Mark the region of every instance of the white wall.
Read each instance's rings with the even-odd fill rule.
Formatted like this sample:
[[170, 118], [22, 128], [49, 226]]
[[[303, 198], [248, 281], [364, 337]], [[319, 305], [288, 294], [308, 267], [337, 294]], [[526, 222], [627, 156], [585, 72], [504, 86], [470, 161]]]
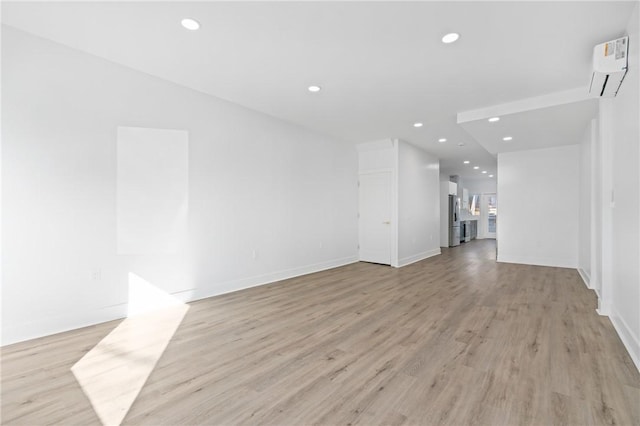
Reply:
[[397, 141], [393, 139], [383, 139], [359, 144], [357, 145], [358, 155], [358, 173], [376, 171], [394, 171], [397, 167], [397, 162], [396, 147]]
[[578, 270], [589, 287], [595, 290], [598, 297], [598, 313], [609, 317], [636, 366], [640, 370], [640, 261], [640, 171], [639, 125], [640, 119], [639, 49], [640, 37], [639, 31], [640, 25], [639, 7], [637, 4], [626, 28], [629, 36], [629, 70], [616, 98], [600, 98], [598, 117], [590, 122], [580, 145], [580, 241]]
[[516, 263], [577, 268], [578, 260], [578, 203], [579, 181], [579, 145], [572, 145], [548, 149], [534, 150], [498, 154], [498, 199], [499, 224], [497, 228], [498, 250], [497, 261]]
[[440, 248], [440, 199], [439, 176], [439, 162], [438, 158], [418, 148], [403, 141], [399, 141], [398, 146], [398, 263], [400, 267], [441, 253]]
[[636, 6], [627, 28], [629, 38], [629, 70], [617, 96], [610, 103], [610, 114], [605, 115], [611, 130], [611, 181], [614, 203], [610, 208], [611, 220], [611, 269], [609, 282], [603, 282], [603, 288], [606, 292], [603, 313], [608, 314], [639, 369], [640, 369], [640, 199], [640, 129], [640, 95], [639, 72], [640, 56], [639, 5]]
[[[267, 116], [30, 35], [4, 26], [2, 35], [3, 255], [2, 340], [4, 344], [124, 316], [127, 308], [127, 274], [131, 272], [186, 301], [356, 261], [357, 257], [357, 157], [354, 147]], [[116, 255], [116, 126], [180, 129], [189, 131], [189, 182], [188, 231], [186, 249], [178, 255]]]

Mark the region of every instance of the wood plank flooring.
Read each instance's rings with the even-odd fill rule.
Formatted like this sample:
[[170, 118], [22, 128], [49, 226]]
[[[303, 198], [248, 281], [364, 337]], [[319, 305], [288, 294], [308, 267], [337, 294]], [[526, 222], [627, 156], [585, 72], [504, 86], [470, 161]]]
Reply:
[[[576, 270], [496, 263], [494, 241], [478, 240], [447, 250], [441, 255], [398, 269], [363, 262], [193, 303], [125, 418], [123, 424], [299, 425], [304, 424], [349, 425], [521, 425], [640, 425], [640, 376], [607, 318], [597, 316], [595, 295], [584, 286]], [[2, 424], [101, 424], [89, 400], [71, 372], [71, 367], [120, 324], [116, 321], [2, 348]]]

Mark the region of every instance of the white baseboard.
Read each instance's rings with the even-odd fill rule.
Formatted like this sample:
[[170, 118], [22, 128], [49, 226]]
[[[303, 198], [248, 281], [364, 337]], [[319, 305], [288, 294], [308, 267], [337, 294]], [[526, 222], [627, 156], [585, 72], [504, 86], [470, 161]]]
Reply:
[[402, 267], [428, 258], [441, 254], [441, 250], [438, 246], [438, 248], [434, 249], [411, 256], [403, 258], [398, 261], [398, 267]]
[[[13, 325], [2, 325], [2, 346], [68, 331], [127, 317], [128, 306], [126, 302], [125, 303], [84, 312], [77, 312], [45, 318], [40, 321]], [[256, 276], [214, 284], [206, 288], [196, 288], [179, 291], [171, 295], [184, 302], [190, 302], [210, 297], [268, 284], [274, 282], [322, 271], [358, 262], [358, 258], [353, 256], [323, 262]]]
[[570, 259], [538, 257], [526, 256], [512, 255], [498, 254], [497, 258], [497, 262], [543, 266], [577, 269], [577, 259]]
[[577, 270], [584, 283], [588, 289], [592, 289], [590, 275], [585, 271], [581, 268], [578, 268]]
[[214, 287], [208, 288], [201, 288], [185, 290], [172, 295], [185, 302], [193, 301], [259, 286], [300, 276], [322, 271], [358, 262], [358, 256], [352, 256], [304, 266], [251, 277], [244, 278], [220, 283], [216, 283]]
[[611, 309], [610, 304], [606, 303], [600, 298], [598, 300], [598, 307], [595, 311], [601, 316], [611, 316]]
[[609, 317], [616, 331], [630, 356], [639, 372], [640, 372], [640, 341], [637, 335], [635, 336], [625, 321], [614, 308], [612, 313]]
[[2, 346], [51, 335], [86, 327], [101, 323], [124, 318], [127, 316], [127, 304], [119, 304], [112, 306], [99, 308], [94, 310], [88, 311], [67, 313], [62, 315], [51, 316], [41, 320], [41, 321], [7, 325], [3, 323], [2, 330]]

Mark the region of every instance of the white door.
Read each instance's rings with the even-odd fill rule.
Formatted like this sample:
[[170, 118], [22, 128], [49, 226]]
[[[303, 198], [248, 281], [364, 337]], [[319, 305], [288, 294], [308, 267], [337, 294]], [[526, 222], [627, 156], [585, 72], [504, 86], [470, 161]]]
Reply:
[[392, 177], [391, 172], [375, 172], [377, 173], [360, 174], [359, 179], [359, 259], [363, 261], [391, 265], [391, 217], [392, 195]]

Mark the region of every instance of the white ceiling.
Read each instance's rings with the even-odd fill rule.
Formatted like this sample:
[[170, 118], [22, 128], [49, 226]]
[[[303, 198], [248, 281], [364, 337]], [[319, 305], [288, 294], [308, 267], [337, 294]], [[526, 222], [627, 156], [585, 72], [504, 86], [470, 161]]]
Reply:
[[[3, 23], [265, 113], [354, 143], [391, 137], [403, 139], [437, 154], [446, 173], [477, 177], [462, 161], [468, 159], [486, 170], [495, 171], [496, 160], [476, 139], [496, 136], [482, 131], [468, 132], [455, 122], [457, 112], [578, 87], [586, 87], [590, 77], [592, 48], [596, 44], [622, 35], [636, 2], [588, 1], [554, 2], [471, 2], [92, 2], [2, 3]], [[594, 110], [575, 103], [549, 112], [542, 118], [553, 134], [562, 135], [565, 144], [577, 133], [566, 128], [587, 120]], [[512, 119], [508, 131], [521, 135], [531, 131], [532, 123], [525, 119]], [[201, 30], [191, 33], [180, 26], [181, 18], [192, 17], [201, 23]], [[439, 39], [451, 30], [461, 33], [460, 41], [446, 46]], [[324, 87], [320, 93], [312, 94], [305, 89], [312, 83]], [[419, 130], [411, 126], [415, 120], [425, 123]], [[441, 136], [449, 140], [445, 143], [436, 142]]]
[[[485, 118], [459, 124], [480, 143], [489, 153], [494, 154], [523, 150], [538, 149], [574, 144], [580, 141], [585, 131], [589, 119], [597, 115], [597, 103], [596, 99], [585, 100], [585, 101], [542, 108], [524, 112], [502, 115], [499, 122], [489, 123]], [[508, 136], [513, 137], [511, 141], [504, 141], [503, 138]]]

